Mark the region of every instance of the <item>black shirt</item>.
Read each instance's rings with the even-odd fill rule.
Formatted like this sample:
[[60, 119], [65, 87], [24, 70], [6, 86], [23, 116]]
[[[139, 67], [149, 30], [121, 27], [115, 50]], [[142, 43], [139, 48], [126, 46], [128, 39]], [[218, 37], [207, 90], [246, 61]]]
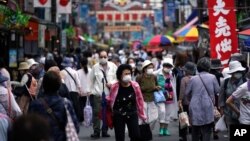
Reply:
[[136, 111], [136, 98], [134, 90], [131, 84], [129, 87], [122, 87], [120, 84], [117, 96], [115, 101], [113, 111], [114, 109], [114, 113], [120, 114], [124, 116], [126, 116], [136, 113], [137, 109]]

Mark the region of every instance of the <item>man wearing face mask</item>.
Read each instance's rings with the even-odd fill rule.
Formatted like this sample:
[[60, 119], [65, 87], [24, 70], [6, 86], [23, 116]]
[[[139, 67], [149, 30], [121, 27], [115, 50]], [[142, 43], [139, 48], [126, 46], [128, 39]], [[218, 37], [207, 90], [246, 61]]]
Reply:
[[146, 116], [148, 117], [146, 121], [147, 124], [150, 124], [151, 128], [152, 129], [158, 118], [158, 110], [156, 105], [154, 101], [154, 97], [153, 93], [156, 91], [160, 90], [161, 88], [162, 87], [158, 86], [156, 76], [152, 73], [154, 73], [154, 67], [152, 62], [148, 60], [145, 60], [142, 65], [142, 74], [139, 75], [136, 79], [136, 80], [139, 84], [140, 85], [144, 100], [144, 110], [147, 114]]
[[[101, 109], [102, 97], [103, 90], [107, 96], [108, 94], [109, 96], [109, 90], [111, 86], [115, 81], [116, 83], [116, 74], [117, 66], [113, 63], [109, 61], [108, 60], [108, 55], [107, 51], [103, 50], [102, 49], [99, 53], [99, 63], [95, 64], [93, 67], [91, 72], [90, 73], [90, 80], [91, 82], [90, 87], [91, 93], [93, 96], [93, 128], [94, 132], [91, 136], [91, 138], [98, 139], [96, 138], [100, 138], [100, 133], [101, 129], [100, 128], [100, 124], [99, 113]], [[106, 124], [102, 124], [105, 126], [102, 126], [102, 137], [109, 137], [111, 136], [107, 133], [108, 129], [107, 125]]]
[[112, 85], [110, 92], [110, 94], [107, 98], [113, 112], [113, 120], [115, 135], [116, 141], [124, 141], [125, 139], [125, 124], [127, 125], [131, 141], [138, 141], [140, 138], [140, 132], [138, 123], [138, 119], [139, 117], [142, 121], [146, 120], [146, 116], [144, 112], [144, 102], [142, 94], [140, 87], [137, 82], [132, 81], [131, 75], [132, 73], [132, 67], [128, 64], [123, 64], [118, 67], [116, 74], [118, 80], [119, 81]]
[[[224, 114], [225, 116], [225, 121], [229, 128], [230, 124], [238, 124], [238, 116], [227, 104], [226, 106], [226, 101], [238, 87], [242, 84], [247, 81], [245, 77], [243, 77], [245, 74], [245, 69], [241, 64], [239, 61], [231, 61], [229, 64], [229, 70], [228, 74], [232, 75], [231, 76], [231, 77], [224, 80], [224, 83], [221, 84], [221, 87], [219, 95], [219, 101], [218, 103], [220, 108], [221, 114]], [[237, 108], [239, 108], [240, 104], [239, 100], [234, 100], [234, 103]]]

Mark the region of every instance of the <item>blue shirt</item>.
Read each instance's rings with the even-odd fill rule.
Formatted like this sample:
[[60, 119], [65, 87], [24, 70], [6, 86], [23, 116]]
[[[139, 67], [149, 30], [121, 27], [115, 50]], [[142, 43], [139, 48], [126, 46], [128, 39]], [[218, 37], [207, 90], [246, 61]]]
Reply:
[[[214, 106], [215, 96], [219, 91], [220, 88], [217, 80], [215, 76], [206, 72], [201, 72], [201, 73], [191, 78], [187, 87], [185, 91], [185, 94], [189, 97], [191, 97], [189, 108], [190, 114], [190, 118], [193, 125], [199, 126], [209, 124], [213, 122], [214, 120], [214, 111], [213, 113]], [[206, 88], [205, 88], [199, 76], [200, 75], [206, 87]], [[207, 88], [208, 92], [208, 94], [206, 90], [206, 89]]]

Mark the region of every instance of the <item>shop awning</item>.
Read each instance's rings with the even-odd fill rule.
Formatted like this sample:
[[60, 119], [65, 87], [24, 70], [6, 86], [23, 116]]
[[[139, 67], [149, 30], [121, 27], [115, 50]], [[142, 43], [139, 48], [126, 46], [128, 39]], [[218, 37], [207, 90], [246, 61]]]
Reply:
[[242, 35], [246, 35], [250, 36], [250, 29], [247, 29], [239, 32], [238, 33]]

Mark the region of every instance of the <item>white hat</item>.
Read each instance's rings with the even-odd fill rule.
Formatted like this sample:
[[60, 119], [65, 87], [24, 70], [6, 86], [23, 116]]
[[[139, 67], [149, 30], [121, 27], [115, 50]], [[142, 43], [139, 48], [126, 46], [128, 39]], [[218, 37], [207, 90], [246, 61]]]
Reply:
[[145, 60], [142, 65], [142, 70], [147, 66], [151, 64], [153, 65], [153, 63], [149, 60]]
[[123, 50], [119, 50], [118, 54], [121, 55], [125, 54]]
[[29, 67], [29, 68], [34, 65], [35, 65], [39, 64], [32, 58], [30, 60], [29, 58], [26, 62], [28, 63]]
[[230, 77], [232, 76], [229, 74], [228, 75], [229, 69], [229, 67], [227, 67], [222, 70], [222, 74], [225, 80], [226, 79]]
[[173, 66], [174, 66], [173, 63], [173, 59], [171, 58], [164, 58], [163, 61], [162, 65], [163, 64], [169, 64]]
[[241, 63], [238, 61], [231, 61], [229, 64], [229, 73], [228, 71], [229, 74], [239, 71], [244, 71], [245, 69], [246, 68], [242, 67]]

